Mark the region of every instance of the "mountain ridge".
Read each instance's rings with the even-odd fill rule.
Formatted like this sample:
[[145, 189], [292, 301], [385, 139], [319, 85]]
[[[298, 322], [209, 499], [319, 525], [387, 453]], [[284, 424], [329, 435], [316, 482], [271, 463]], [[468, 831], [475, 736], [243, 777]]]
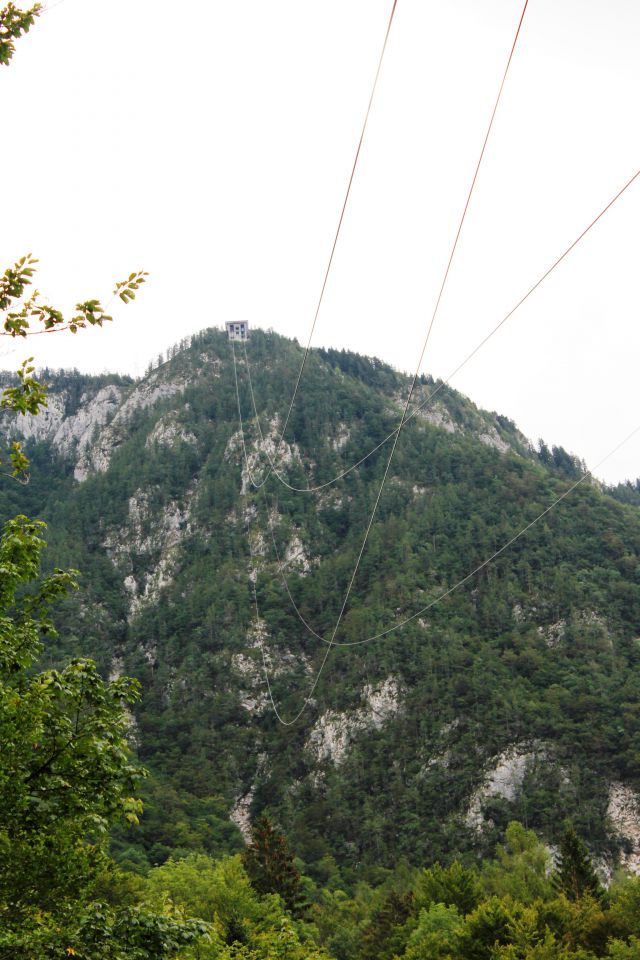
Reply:
[[[168, 360], [139, 381], [52, 373], [49, 412], [22, 431], [35, 458], [33, 487], [3, 493], [3, 513], [20, 510], [50, 520], [51, 557], [86, 571], [84, 596], [69, 601], [60, 615], [61, 639], [47, 652], [52, 661], [71, 652], [95, 655], [106, 674], [116, 668], [140, 677], [146, 695], [136, 715], [136, 741], [155, 778], [149, 821], [137, 846], [122, 841], [127, 856], [160, 862], [181, 843], [160, 820], [160, 796], [172, 794], [187, 826], [206, 807], [218, 849], [233, 849], [240, 841], [227, 817], [246, 832], [249, 817], [265, 809], [274, 811], [313, 870], [329, 855], [345, 866], [486, 849], [500, 837], [508, 819], [521, 818], [553, 841], [567, 813], [589, 832], [596, 851], [614, 856], [625, 847], [609, 811], [634, 808], [640, 777], [635, 747], [638, 649], [640, 516], [635, 506], [617, 503], [594, 483], [577, 490], [506, 555], [424, 617], [374, 645], [336, 651], [305, 718], [289, 733], [277, 727], [266, 696], [259, 643], [267, 645], [275, 697], [288, 717], [302, 703], [323, 648], [301, 625], [279, 580], [271, 535], [289, 568], [290, 591], [304, 617], [322, 635], [329, 636], [386, 460], [385, 449], [315, 498], [279, 487], [253, 493], [243, 460], [229, 343], [219, 331], [206, 331], [179, 346]], [[430, 602], [494, 552], [582, 474], [580, 461], [558, 448], [536, 450], [507, 418], [481, 411], [450, 387], [443, 387], [436, 407], [406, 425], [340, 637], [356, 642]], [[323, 483], [367, 453], [397, 426], [409, 379], [377, 361], [341, 351], [312, 351], [281, 462], [291, 484]], [[303, 350], [291, 341], [258, 330], [247, 347], [265, 442], [256, 429], [243, 354], [237, 358], [249, 462], [262, 478], [275, 444]], [[256, 627], [250, 594], [254, 577], [261, 618]], [[439, 384], [423, 376], [420, 400]]]

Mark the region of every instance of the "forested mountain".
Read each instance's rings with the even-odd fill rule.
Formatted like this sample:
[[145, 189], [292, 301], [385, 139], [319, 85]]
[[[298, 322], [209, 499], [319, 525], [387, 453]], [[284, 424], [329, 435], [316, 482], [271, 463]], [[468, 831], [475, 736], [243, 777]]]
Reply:
[[[281, 726], [269, 701], [260, 649], [264, 645], [274, 700], [285, 720], [295, 715], [308, 695], [327, 648], [300, 620], [330, 639], [388, 459], [388, 443], [345, 477], [315, 493], [296, 493], [271, 476], [260, 489], [253, 486], [243, 458], [231, 346], [221, 332], [210, 329], [182, 344], [141, 380], [48, 371], [49, 403], [45, 413], [3, 423], [6, 440], [16, 428], [27, 438], [33, 473], [30, 485], [5, 484], [0, 491], [3, 519], [22, 512], [50, 523], [48, 564], [82, 570], [82, 589], [58, 610], [59, 636], [45, 651], [50, 664], [78, 653], [95, 657], [106, 675], [132, 674], [144, 687], [130, 730], [141, 759], [153, 772], [146, 789], [147, 812], [140, 830], [115, 837], [116, 854], [133, 866], [163, 863], [171, 853], [237, 851], [250, 819], [266, 809], [278, 820], [312, 877], [327, 879], [334, 861], [352, 879], [404, 859], [419, 864], [492, 849], [510, 820], [519, 820], [554, 844], [568, 816], [595, 853], [634, 864], [640, 837], [635, 791], [640, 791], [640, 626], [640, 513], [632, 486], [610, 495], [594, 482], [584, 483], [478, 574], [406, 625], [370, 643], [357, 644], [417, 613], [469, 574], [561, 495], [581, 475], [581, 463], [561, 449], [533, 448], [508, 418], [479, 410], [459, 393], [423, 377], [412, 409], [439, 391], [404, 428], [337, 640], [357, 645], [333, 648], [308, 707], [294, 726]], [[293, 487], [324, 484], [362, 458], [396, 428], [409, 386], [408, 379], [377, 360], [332, 350], [311, 351], [283, 443], [277, 443], [304, 351], [281, 336], [256, 331], [245, 350], [236, 346], [239, 390], [251, 476], [259, 482], [268, 475], [268, 454]], [[260, 421], [252, 415], [251, 384]], [[290, 597], [279, 570], [283, 561]]]

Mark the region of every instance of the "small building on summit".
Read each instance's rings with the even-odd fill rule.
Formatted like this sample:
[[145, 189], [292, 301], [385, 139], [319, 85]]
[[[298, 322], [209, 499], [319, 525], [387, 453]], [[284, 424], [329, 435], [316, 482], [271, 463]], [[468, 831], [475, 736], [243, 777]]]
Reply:
[[228, 335], [228, 340], [233, 341], [239, 340], [242, 341], [247, 341], [249, 338], [249, 326], [247, 322], [226, 322], [226, 327]]

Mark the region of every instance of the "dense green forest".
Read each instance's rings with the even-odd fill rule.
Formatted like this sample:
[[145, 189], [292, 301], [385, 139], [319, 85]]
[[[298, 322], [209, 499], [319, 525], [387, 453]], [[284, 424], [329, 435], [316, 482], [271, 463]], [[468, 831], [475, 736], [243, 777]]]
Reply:
[[[303, 702], [325, 647], [299, 620], [278, 571], [277, 556], [288, 556], [287, 583], [301, 616], [322, 636], [330, 635], [386, 461], [386, 446], [337, 483], [312, 496], [290, 491], [272, 477], [261, 490], [253, 489], [243, 467], [230, 344], [212, 329], [180, 345], [140, 382], [49, 372], [49, 419], [34, 422], [27, 445], [33, 464], [30, 486], [4, 485], [0, 498], [4, 517], [22, 512], [49, 522], [47, 563], [82, 570], [81, 587], [55, 613], [60, 635], [44, 649], [47, 666], [80, 654], [94, 656], [104, 674], [122, 673], [139, 678], [144, 693], [135, 710], [135, 744], [152, 775], [144, 787], [147, 811], [138, 832], [117, 832], [113, 848], [120, 861], [141, 872], [190, 851], [217, 856], [243, 847], [237, 824], [267, 810], [280, 822], [310, 875], [321, 880], [326, 857], [333, 858], [351, 883], [372, 866], [390, 868], [402, 857], [415, 864], [491, 850], [514, 818], [556, 843], [567, 815], [595, 852], [614, 857], [621, 844], [606, 817], [612, 784], [638, 789], [637, 729], [640, 514], [591, 483], [584, 483], [477, 576], [407, 625], [368, 645], [334, 648], [308, 710], [293, 728], [280, 727], [267, 700], [253, 610], [250, 572], [255, 571], [261, 633], [267, 646], [274, 698], [286, 718]], [[406, 426], [337, 641], [354, 642], [384, 630], [423, 608], [474, 569], [558, 497], [580, 474], [579, 460], [556, 448], [531, 447], [507, 418], [481, 411], [454, 390], [423, 378], [416, 404], [439, 392]], [[407, 379], [379, 361], [338, 351], [313, 351], [279, 459], [294, 487], [323, 482], [361, 458], [395, 428]], [[261, 478], [302, 357], [299, 346], [276, 335], [257, 331], [237, 365], [252, 473]], [[513, 790], [486, 789], [493, 767], [512, 765]], [[265, 438], [262, 442], [251, 408], [249, 371]]]
[[[507, 416], [480, 410], [459, 392], [425, 374], [412, 394], [408, 378], [378, 359], [331, 349], [302, 350], [297, 342], [260, 330], [235, 350], [219, 330], [206, 330], [161, 355], [142, 378], [35, 369], [27, 359], [17, 373], [0, 373], [0, 960], [588, 960], [640, 958], [640, 679], [640, 479], [604, 488], [576, 455], [540, 440], [533, 446]], [[67, 317], [31, 289], [37, 260], [28, 253], [0, 276], [1, 335], [15, 339], [48, 332], [77, 333], [112, 319], [98, 299], [83, 300]], [[9, 65], [19, 40], [45, 8], [0, 8], [0, 65]], [[131, 302], [148, 274], [138, 270], [114, 285], [112, 301]], [[397, 422], [409, 394], [409, 418], [395, 444]]]
[[640, 879], [618, 878], [606, 892], [598, 883], [583, 847], [569, 827], [563, 835], [557, 869], [551, 871], [549, 853], [532, 832], [515, 822], [509, 825], [504, 842], [479, 867], [462, 865], [457, 859], [445, 868], [438, 862], [426, 868], [412, 868], [406, 863], [348, 888], [334, 863], [327, 866], [327, 878], [322, 885], [301, 874], [296, 877], [297, 904], [287, 905], [286, 892], [291, 889], [291, 875], [279, 869], [260, 856], [258, 870], [246, 855], [216, 859], [196, 853], [151, 869], [144, 878], [115, 872], [103, 884], [102, 893], [124, 903], [144, 902], [148, 908], [159, 910], [168, 900], [186, 916], [202, 918], [211, 926], [193, 947], [183, 948], [180, 957], [206, 960], [403, 960], [592, 960], [597, 957], [637, 960], [640, 955]]
[[[266, 694], [260, 647], [264, 642], [274, 699], [286, 718], [299, 709], [325, 649], [300, 618], [322, 637], [331, 632], [384, 467], [385, 445], [337, 483], [313, 494], [298, 493], [267, 476], [270, 457], [292, 487], [322, 484], [361, 459], [394, 430], [409, 381], [379, 361], [338, 351], [312, 351], [286, 443], [274, 442], [302, 353], [297, 344], [258, 330], [236, 361], [249, 474], [239, 426], [231, 348], [223, 335], [212, 329], [177, 346], [139, 381], [46, 370], [47, 413], [3, 420], [7, 445], [19, 431], [31, 462], [29, 484], [4, 483], [0, 495], [3, 519], [25, 514], [49, 525], [7, 527], [5, 551], [27, 582], [36, 575], [41, 551], [54, 621], [35, 621], [32, 654], [11, 666], [9, 692], [56, 677], [55, 696], [70, 704], [87, 683], [92, 688], [91, 738], [83, 740], [84, 777], [94, 776], [103, 808], [84, 794], [74, 820], [56, 813], [61, 777], [75, 791], [77, 770], [36, 763], [39, 812], [17, 839], [9, 832], [7, 888], [14, 888], [17, 862], [34, 888], [7, 917], [6, 956], [77, 956], [111, 957], [107, 941], [122, 942], [122, 956], [408, 958], [636, 956], [638, 883], [620, 872], [606, 891], [590, 863], [606, 878], [635, 852], [634, 820], [621, 822], [617, 807], [633, 805], [638, 784], [637, 707], [640, 518], [628, 485], [608, 492], [586, 481], [481, 572], [437, 601], [577, 482], [584, 465], [561, 449], [530, 445], [506, 417], [481, 411], [459, 394], [425, 376], [398, 451], [338, 641], [357, 642], [429, 609], [377, 641], [334, 649], [307, 710], [293, 728], [278, 724]], [[73, 867], [60, 873], [57, 909], [43, 905], [39, 887], [61, 857]], [[55, 812], [59, 828], [37, 868], [26, 852]], [[70, 894], [84, 869], [86, 905], [80, 913]], [[79, 590], [61, 573], [62, 567], [81, 570]], [[33, 770], [33, 745], [15, 761]], [[112, 724], [110, 753], [97, 745]], [[101, 675], [72, 657], [95, 659]], [[36, 656], [44, 673], [26, 679]], [[27, 543], [33, 560], [19, 566]]]
[[640, 954], [640, 879], [618, 874], [606, 890], [598, 877], [586, 847], [570, 824], [563, 824], [554, 858], [534, 832], [513, 821], [506, 827], [504, 842], [478, 865], [455, 858], [447, 865], [412, 866], [404, 859], [392, 869], [372, 865], [354, 881], [329, 855], [310, 877], [277, 826], [265, 815], [253, 821], [250, 840], [242, 853], [215, 858], [203, 853], [180, 854], [141, 872], [119, 867], [108, 854], [108, 827], [121, 819], [136, 830], [142, 804], [128, 793], [136, 790], [144, 773], [132, 755], [129, 707], [139, 694], [136, 682], [122, 677], [105, 683], [90, 660], [72, 660], [60, 670], [39, 670], [42, 637], [56, 636], [47, 608], [75, 587], [74, 574], [57, 569], [40, 578], [43, 523], [18, 517], [6, 522], [0, 541], [0, 734], [4, 743], [0, 771], [0, 956], [29, 959], [75, 957], [87, 960], [325, 960], [455, 960], [635, 958]]

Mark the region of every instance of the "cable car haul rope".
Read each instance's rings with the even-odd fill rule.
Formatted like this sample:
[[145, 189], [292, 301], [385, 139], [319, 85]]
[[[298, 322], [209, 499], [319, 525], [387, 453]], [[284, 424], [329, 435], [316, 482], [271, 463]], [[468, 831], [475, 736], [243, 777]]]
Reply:
[[[409, 409], [449, 275], [521, 31], [529, 0], [525, 0], [471, 182], [406, 401], [397, 427], [362, 458], [327, 481], [302, 487], [291, 484], [278, 467], [279, 455], [301, 383], [313, 336], [325, 293], [354, 179], [398, 2], [394, 0], [391, 11], [358, 144], [309, 336], [286, 415], [273, 455], [269, 454], [261, 426], [252, 382], [245, 336], [231, 338], [235, 386], [244, 468], [252, 486], [265, 494], [265, 486], [271, 476], [291, 491], [303, 493], [319, 492], [349, 475], [391, 440], [391, 447], [355, 563], [334, 625], [327, 636], [321, 635], [306, 621], [296, 604], [288, 583], [270, 519], [268, 523], [278, 572], [295, 613], [308, 632], [327, 646], [310, 687], [301, 705], [291, 718], [285, 719], [280, 712], [273, 695], [264, 640], [257, 629], [268, 696], [277, 719], [284, 726], [292, 726], [301, 717], [311, 700], [326, 666], [332, 647], [358, 646], [382, 639], [420, 617], [462, 587], [507, 550], [589, 478], [592, 471], [587, 471], [541, 512], [474, 569], [419, 610], [374, 635], [353, 641], [341, 641], [337, 638], [376, 516], [402, 430], [419, 412], [432, 403], [437, 395], [466, 364], [482, 349], [561, 263], [640, 176], [640, 169], [633, 175], [599, 213], [509, 311], [446, 378], [409, 414]], [[241, 405], [235, 339], [242, 339], [252, 411], [260, 441], [269, 465], [261, 480], [253, 476], [247, 448]], [[640, 431], [640, 424], [598, 462], [595, 469], [599, 468]], [[251, 577], [256, 626], [260, 620], [256, 583], [257, 571]], [[251, 558], [253, 562], [248, 514], [247, 531]]]

